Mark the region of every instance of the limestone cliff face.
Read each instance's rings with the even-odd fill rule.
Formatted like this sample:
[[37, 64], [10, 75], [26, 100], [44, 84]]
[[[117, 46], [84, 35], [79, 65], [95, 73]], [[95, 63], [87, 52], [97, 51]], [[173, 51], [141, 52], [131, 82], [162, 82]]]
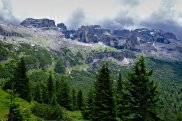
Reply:
[[[132, 30], [112, 30], [106, 29], [98, 25], [90, 25], [82, 26], [75, 30], [70, 30], [62, 23], [58, 23], [56, 27], [54, 20], [46, 19], [38, 19], [28, 18], [21, 23], [21, 26], [17, 26], [5, 24], [0, 24], [0, 37], [2, 41], [11, 42], [11, 43], [22, 42], [33, 43], [33, 45], [41, 45], [55, 50], [59, 50], [60, 48], [65, 46], [65, 44], [70, 48], [77, 50], [84, 50], [84, 49], [88, 50], [92, 48], [96, 45], [98, 50], [100, 45], [115, 48], [113, 49], [118, 51], [114, 52], [107, 52], [103, 51], [99, 52], [92, 52], [93, 54], [92, 58], [88, 59], [88, 63], [94, 59], [107, 58], [111, 57], [118, 60], [122, 60], [124, 57], [129, 58], [134, 58], [138, 55], [150, 56], [159, 58], [163, 59], [182, 60], [182, 41], [177, 39], [176, 35], [170, 32], [166, 32], [162, 30], [143, 28]], [[2, 39], [7, 37], [14, 36], [15, 40], [11, 41], [11, 37], [8, 39]], [[24, 38], [16, 42], [16, 36]], [[79, 48], [76, 47], [79, 46]]]
[[25, 19], [22, 23], [19, 24], [25, 27], [33, 27], [37, 28], [48, 27], [57, 27], [55, 25], [55, 21], [54, 20], [46, 19], [38, 19], [29, 18]]

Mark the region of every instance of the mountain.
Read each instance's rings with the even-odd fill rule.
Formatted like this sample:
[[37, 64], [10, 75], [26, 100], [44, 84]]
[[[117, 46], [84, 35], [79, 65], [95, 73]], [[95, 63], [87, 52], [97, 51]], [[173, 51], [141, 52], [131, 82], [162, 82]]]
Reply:
[[[55, 73], [55, 78], [61, 78], [61, 74], [65, 74], [69, 83], [76, 88], [82, 89], [86, 92], [88, 88], [92, 86], [95, 79], [96, 71], [104, 61], [107, 61], [109, 66], [112, 70], [112, 79], [114, 80], [118, 79], [117, 74], [121, 72], [125, 80], [129, 69], [138, 56], [144, 55], [148, 66], [154, 70], [153, 80], [159, 85], [159, 90], [161, 94], [161, 102], [165, 108], [161, 108], [161, 112], [166, 111], [166, 114], [174, 118], [176, 116], [175, 111], [180, 111], [182, 108], [181, 102], [182, 96], [181, 97], [182, 83], [182, 41], [178, 39], [174, 33], [166, 32], [162, 30], [143, 28], [132, 30], [111, 30], [103, 28], [99, 25], [92, 25], [82, 26], [75, 30], [70, 30], [61, 22], [56, 25], [55, 21], [46, 18], [44, 19], [38, 19], [28, 18], [19, 25], [13, 25], [5, 23], [0, 24], [0, 77], [0, 84], [12, 77], [12, 68], [15, 64], [14, 60], [15, 60], [19, 57], [24, 56], [28, 72], [29, 79], [34, 83], [39, 82], [46, 82], [47, 73], [51, 71]], [[59, 63], [64, 66], [60, 68]], [[60, 71], [56, 70], [63, 69]]]
[[[136, 55], [144, 55], [148, 56], [155, 57], [162, 59], [178, 60], [182, 60], [182, 41], [177, 39], [176, 35], [174, 33], [166, 32], [165, 32], [161, 30], [156, 30], [144, 28], [132, 30], [131, 31], [127, 30], [114, 30], [112, 31], [108, 29], [102, 28], [101, 26], [97, 25], [92, 25], [82, 26], [76, 30], [67, 30], [67, 28], [63, 23], [55, 25], [55, 23], [53, 20], [45, 19], [36, 19], [28, 18], [21, 23], [22, 26], [26, 27], [30, 27], [41, 28], [41, 30], [50, 29], [50, 31], [55, 29], [56, 35], [54, 35], [61, 39], [69, 39], [84, 43], [103, 43], [103, 44], [108, 46], [113, 47], [121, 51], [128, 50]], [[62, 36], [61, 38], [59, 37]]]

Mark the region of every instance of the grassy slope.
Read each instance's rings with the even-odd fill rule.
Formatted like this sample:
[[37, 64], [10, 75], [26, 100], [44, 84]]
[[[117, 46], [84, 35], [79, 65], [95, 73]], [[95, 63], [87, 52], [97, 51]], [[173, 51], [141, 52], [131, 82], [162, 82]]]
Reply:
[[[7, 92], [3, 91], [0, 87], [0, 119], [1, 121], [6, 120], [7, 120], [7, 116], [9, 108], [10, 101], [9, 97], [10, 99], [10, 96]], [[30, 110], [31, 104], [27, 102], [26, 101], [19, 98], [16, 98], [15, 100], [15, 104], [16, 103], [20, 105], [20, 109], [23, 110]], [[40, 119], [36, 117], [37, 116], [31, 115], [31, 117], [30, 121], [36, 121]]]
[[80, 111], [79, 111], [66, 111], [66, 114], [74, 121], [89, 121], [85, 119], [82, 117], [82, 115]]
[[8, 93], [4, 92], [1, 88], [0, 91], [0, 120], [5, 120], [6, 118], [7, 112], [8, 114], [8, 104], [9, 106], [8, 95], [9, 97]]
[[[7, 92], [3, 91], [0, 87], [0, 121], [7, 120], [7, 114], [8, 114], [10, 99], [9, 101], [10, 96]], [[66, 111], [66, 115], [70, 117], [72, 120], [73, 121], [88, 121], [84, 119], [83, 118], [80, 111]], [[19, 98], [18, 98], [14, 100], [16, 101], [15, 102], [18, 104], [20, 104], [20, 109], [23, 110], [30, 110], [32, 103], [31, 104]], [[34, 121], [43, 120], [31, 114], [31, 116], [30, 121]]]

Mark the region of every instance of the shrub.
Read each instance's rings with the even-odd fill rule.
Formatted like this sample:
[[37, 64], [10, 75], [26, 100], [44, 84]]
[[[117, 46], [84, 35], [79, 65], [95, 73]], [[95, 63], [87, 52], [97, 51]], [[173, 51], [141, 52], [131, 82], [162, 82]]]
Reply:
[[54, 105], [42, 104], [36, 103], [31, 110], [33, 114], [44, 119], [49, 120], [59, 120], [63, 119], [63, 113], [61, 107], [58, 105], [52, 106]]

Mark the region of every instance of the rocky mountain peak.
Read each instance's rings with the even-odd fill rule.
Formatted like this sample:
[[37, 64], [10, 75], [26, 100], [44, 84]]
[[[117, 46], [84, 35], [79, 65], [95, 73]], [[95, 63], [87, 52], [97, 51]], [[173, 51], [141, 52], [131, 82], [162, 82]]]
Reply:
[[[61, 41], [65, 39], [66, 41], [75, 40], [74, 42], [78, 41], [83, 43], [100, 43], [109, 46], [113, 47], [118, 50], [120, 51], [124, 51], [126, 50], [130, 52], [137, 54], [135, 55], [141, 54], [162, 58], [180, 59], [181, 61], [182, 55], [182, 41], [177, 40], [177, 38], [175, 34], [170, 32], [166, 32], [162, 30], [156, 29], [141, 28], [133, 30], [125, 30], [119, 29], [115, 30], [111, 30], [104, 28], [99, 25], [85, 25], [75, 30], [68, 30], [64, 23], [58, 23], [57, 26], [56, 26], [54, 21], [49, 19], [38, 19], [28, 18], [21, 23], [22, 26], [29, 27], [42, 28], [39, 33], [39, 29], [38, 30], [37, 29], [35, 34], [40, 33], [45, 35], [54, 40]], [[18, 36], [22, 36], [23, 35], [19, 34], [19, 30], [14, 31], [14, 33], [9, 31], [6, 27], [0, 26], [0, 34], [2, 35], [9, 36], [14, 35]], [[35, 29], [28, 28], [21, 28], [25, 30], [32, 32]], [[52, 43], [57, 46], [57, 45], [56, 41]], [[49, 29], [48, 30], [50, 31], [43, 31], [45, 30]], [[52, 30], [52, 27], [56, 29]], [[48, 34], [51, 33], [52, 31], [52, 34]]]
[[25, 27], [33, 27], [37, 28], [48, 27], [56, 27], [55, 22], [56, 21], [52, 20], [46, 18], [40, 19], [29, 18], [25, 19], [22, 23], [19, 24]]

